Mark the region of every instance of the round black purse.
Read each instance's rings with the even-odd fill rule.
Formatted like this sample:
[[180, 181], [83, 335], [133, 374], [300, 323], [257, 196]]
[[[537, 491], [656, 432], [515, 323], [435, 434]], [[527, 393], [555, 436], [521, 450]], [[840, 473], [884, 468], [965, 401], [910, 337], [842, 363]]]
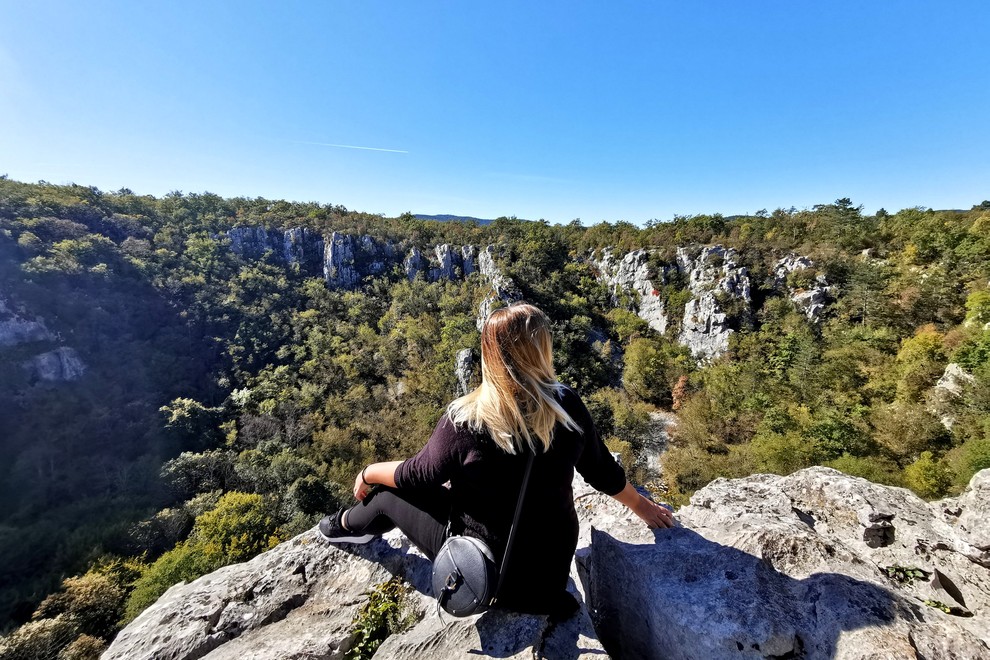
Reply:
[[433, 564], [432, 579], [433, 592], [437, 599], [438, 607], [454, 616], [463, 617], [484, 612], [496, 602], [499, 591], [504, 581], [510, 553], [513, 545], [535, 455], [530, 455], [522, 482], [501, 568], [496, 567], [492, 550], [482, 541], [473, 537], [458, 535], [448, 537], [438, 552]]

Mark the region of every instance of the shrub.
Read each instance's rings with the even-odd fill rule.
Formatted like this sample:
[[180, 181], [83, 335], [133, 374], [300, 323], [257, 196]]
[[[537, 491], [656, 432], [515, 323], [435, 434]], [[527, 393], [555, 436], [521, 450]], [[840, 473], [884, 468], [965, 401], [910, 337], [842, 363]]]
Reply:
[[84, 634], [82, 634], [60, 652], [56, 660], [98, 660], [107, 647], [107, 643], [100, 639]]
[[901, 476], [896, 464], [878, 457], [856, 457], [847, 453], [823, 465], [833, 468], [849, 475], [863, 478], [873, 482], [893, 486], [902, 486]]
[[961, 456], [960, 467], [957, 480], [966, 485], [978, 471], [990, 468], [990, 438], [975, 438], [967, 441], [958, 449]]
[[890, 405], [875, 408], [873, 415], [874, 439], [900, 458], [912, 460], [918, 457], [922, 451], [937, 449], [945, 449], [951, 438], [941, 422], [922, 405], [913, 403], [897, 402]]
[[340, 506], [340, 502], [334, 495], [331, 487], [326, 480], [313, 475], [309, 475], [296, 481], [289, 490], [289, 494], [299, 511], [308, 515], [326, 513], [334, 510]]
[[947, 494], [952, 484], [952, 472], [942, 460], [936, 460], [931, 452], [925, 451], [916, 461], [904, 469], [904, 479], [905, 485], [921, 497], [927, 499], [936, 499]]
[[40, 604], [34, 615], [35, 619], [52, 619], [62, 615], [74, 624], [80, 632], [96, 637], [108, 638], [116, 632], [118, 623], [123, 613], [126, 596], [126, 591], [108, 576], [89, 572], [82, 576], [69, 578], [63, 581], [63, 591], [49, 596]]
[[654, 340], [642, 338], [636, 338], [631, 340], [625, 352], [625, 366], [622, 379], [625, 390], [639, 399], [657, 404], [671, 402], [670, 386], [668, 379], [669, 362]]
[[29, 622], [15, 630], [7, 636], [0, 639], [0, 656], [5, 660], [56, 660], [60, 651], [71, 643], [79, 635], [76, 625], [65, 616], [60, 616]]
[[786, 475], [817, 463], [818, 453], [814, 443], [795, 430], [785, 433], [776, 433], [770, 432], [758, 434], [749, 445], [750, 454], [757, 470], [782, 475]]

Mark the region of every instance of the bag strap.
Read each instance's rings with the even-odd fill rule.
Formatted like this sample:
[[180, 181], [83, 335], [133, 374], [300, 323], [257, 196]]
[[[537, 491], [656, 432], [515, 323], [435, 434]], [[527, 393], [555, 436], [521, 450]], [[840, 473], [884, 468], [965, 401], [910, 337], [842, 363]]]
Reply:
[[502, 562], [499, 573], [499, 579], [492, 602], [494, 604], [503, 585], [507, 573], [506, 569], [518, 529], [518, 523], [521, 513], [535, 457], [535, 453], [530, 453], [522, 482], [513, 520], [510, 530], [505, 553]]

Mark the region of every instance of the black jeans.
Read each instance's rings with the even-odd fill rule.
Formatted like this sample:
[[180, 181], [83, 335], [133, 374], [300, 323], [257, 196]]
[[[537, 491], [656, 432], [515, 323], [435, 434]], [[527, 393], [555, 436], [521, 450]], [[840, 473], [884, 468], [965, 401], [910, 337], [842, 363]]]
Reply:
[[398, 527], [409, 540], [432, 561], [446, 539], [450, 508], [450, 495], [448, 489], [441, 487], [427, 491], [403, 491], [383, 486], [376, 486], [365, 499], [349, 509], [346, 514], [346, 525], [352, 532], [379, 535]]

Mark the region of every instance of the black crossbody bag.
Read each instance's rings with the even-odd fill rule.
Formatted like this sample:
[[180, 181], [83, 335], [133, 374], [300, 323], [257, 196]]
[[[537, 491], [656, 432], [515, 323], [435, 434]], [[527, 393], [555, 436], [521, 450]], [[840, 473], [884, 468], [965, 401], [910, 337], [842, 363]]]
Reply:
[[464, 617], [483, 612], [495, 604], [506, 575], [506, 569], [518, 529], [518, 524], [535, 456], [531, 453], [526, 467], [501, 567], [497, 568], [490, 548], [482, 541], [473, 537], [458, 535], [448, 537], [438, 552], [433, 564], [432, 581], [433, 593], [437, 596], [438, 607], [456, 617]]

